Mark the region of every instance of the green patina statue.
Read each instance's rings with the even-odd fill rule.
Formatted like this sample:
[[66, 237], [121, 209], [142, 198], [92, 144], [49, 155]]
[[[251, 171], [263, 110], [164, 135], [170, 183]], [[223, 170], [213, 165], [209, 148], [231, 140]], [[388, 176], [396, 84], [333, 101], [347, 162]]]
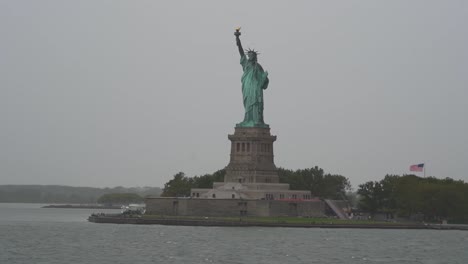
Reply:
[[[269, 83], [268, 72], [263, 70], [262, 66], [257, 61], [258, 52], [254, 50], [243, 50], [239, 36], [241, 35], [240, 28], [237, 28], [234, 34], [236, 36], [236, 40], [239, 51], [241, 57], [240, 62], [243, 68], [243, 75], [241, 80], [242, 84], [243, 103], [245, 110], [245, 114], [244, 119], [241, 123], [237, 124], [237, 127], [270, 127], [264, 123], [263, 116], [264, 101], [263, 98], [263, 90], [267, 88]], [[245, 54], [245, 53], [247, 53], [247, 58]]]

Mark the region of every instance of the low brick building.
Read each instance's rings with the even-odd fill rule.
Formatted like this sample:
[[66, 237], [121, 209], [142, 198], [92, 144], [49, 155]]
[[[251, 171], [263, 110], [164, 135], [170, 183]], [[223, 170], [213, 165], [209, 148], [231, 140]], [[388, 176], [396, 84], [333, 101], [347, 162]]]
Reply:
[[317, 200], [255, 200], [231, 199], [177, 198], [170, 197], [166, 198], [146, 198], [146, 213], [154, 215], [181, 216], [229, 217], [248, 216], [292, 216], [315, 217], [324, 217], [325, 206], [324, 202]]

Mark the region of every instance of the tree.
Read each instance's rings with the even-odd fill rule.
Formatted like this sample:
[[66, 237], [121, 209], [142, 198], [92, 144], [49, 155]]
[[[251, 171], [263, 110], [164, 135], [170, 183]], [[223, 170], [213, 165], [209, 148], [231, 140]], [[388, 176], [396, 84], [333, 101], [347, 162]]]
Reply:
[[108, 193], [110, 194], [105, 194], [98, 198], [98, 203], [102, 204], [113, 205], [123, 205], [133, 203], [139, 203], [143, 202], [143, 198], [137, 194], [133, 193]]
[[374, 181], [370, 181], [360, 185], [359, 184], [359, 188], [357, 192], [360, 197], [359, 206], [361, 209], [369, 212], [374, 215], [382, 206], [383, 196], [382, 185], [378, 182]]
[[430, 221], [439, 221], [442, 219], [458, 222], [468, 222], [468, 184], [461, 181], [456, 181], [450, 178], [440, 179], [433, 177], [422, 178], [415, 175], [386, 175], [385, 178], [378, 182], [369, 182], [359, 185], [358, 195], [360, 195], [359, 208], [373, 213], [378, 212], [395, 213], [401, 216], [410, 217], [415, 214], [422, 214], [425, 220]]
[[193, 177], [193, 183], [194, 187], [192, 188], [212, 188], [214, 182], [223, 182], [224, 180], [225, 173], [225, 169], [221, 169], [223, 170], [219, 170], [212, 174], [206, 174], [201, 176], [197, 176]]
[[171, 180], [164, 185], [164, 187], [163, 192], [161, 196], [166, 197], [183, 197], [190, 196], [190, 190], [193, 186], [193, 178], [186, 177], [184, 173], [182, 172], [178, 172], [180, 173], [175, 174], [172, 180]]
[[386, 175], [384, 179], [380, 181], [381, 189], [382, 187], [381, 200], [381, 210], [392, 215], [396, 212], [397, 206], [396, 196], [396, 192], [398, 181], [400, 177], [396, 175]]
[[313, 195], [318, 197], [332, 199], [346, 199], [346, 191], [351, 189], [351, 185], [348, 179], [341, 175], [325, 174], [324, 170], [316, 166], [315, 167], [306, 169], [301, 169], [294, 171], [286, 169], [280, 168], [278, 170], [279, 179], [281, 183], [289, 183], [291, 190], [310, 190]]
[[190, 188], [213, 188], [213, 182], [221, 182], [224, 180], [225, 170], [223, 169], [217, 171], [212, 174], [207, 174], [200, 176], [188, 177], [182, 172], [175, 174], [172, 180], [168, 181], [165, 185], [161, 196], [166, 197], [185, 197], [190, 196]]

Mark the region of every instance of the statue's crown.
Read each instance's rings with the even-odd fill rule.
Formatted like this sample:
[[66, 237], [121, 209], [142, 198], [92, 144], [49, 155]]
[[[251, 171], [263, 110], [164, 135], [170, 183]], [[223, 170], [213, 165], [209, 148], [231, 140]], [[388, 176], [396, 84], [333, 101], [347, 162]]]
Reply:
[[259, 52], [253, 49], [249, 49], [251, 48], [245, 50], [245, 51], [248, 55], [250, 53], [251, 54], [255, 54], [256, 55], [261, 54]]

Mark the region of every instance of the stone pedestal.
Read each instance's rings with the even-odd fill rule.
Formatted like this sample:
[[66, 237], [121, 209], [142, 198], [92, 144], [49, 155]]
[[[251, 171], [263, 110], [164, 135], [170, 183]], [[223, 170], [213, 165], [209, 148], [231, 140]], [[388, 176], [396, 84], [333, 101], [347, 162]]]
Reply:
[[274, 163], [273, 144], [277, 137], [270, 134], [270, 128], [254, 127], [236, 127], [234, 134], [227, 136], [231, 142], [231, 148], [230, 161], [226, 168], [225, 183], [232, 183], [234, 182], [243, 184], [264, 183], [278, 183], [279, 181], [277, 169]]
[[289, 184], [285, 183], [279, 183], [279, 178], [277, 169], [274, 163], [274, 159], [273, 144], [276, 140], [276, 136], [271, 136], [269, 127], [236, 127], [234, 134], [227, 136], [231, 142], [231, 148], [230, 161], [226, 168], [226, 174], [224, 178], [224, 182], [215, 182], [212, 189], [201, 189], [197, 188], [191, 189], [191, 197], [202, 199], [243, 199], [266, 200], [285, 200], [289, 201], [308, 200], [312, 199], [310, 191], [304, 190], [289, 190]]

